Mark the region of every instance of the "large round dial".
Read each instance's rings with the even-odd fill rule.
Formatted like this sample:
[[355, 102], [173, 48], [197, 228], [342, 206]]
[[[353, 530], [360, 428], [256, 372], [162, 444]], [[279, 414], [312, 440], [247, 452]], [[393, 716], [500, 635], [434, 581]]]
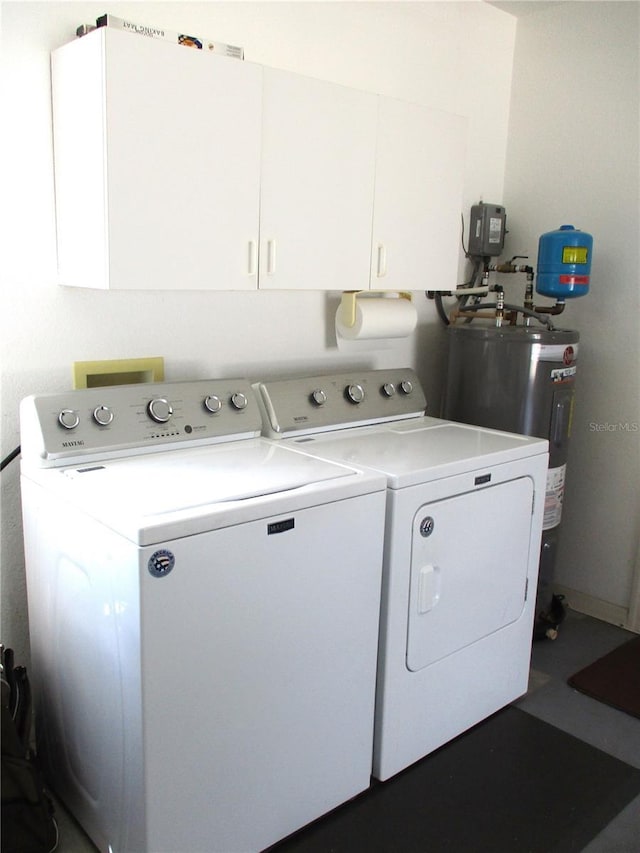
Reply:
[[93, 416], [95, 422], [101, 426], [106, 426], [112, 423], [114, 417], [113, 413], [109, 407], [101, 405], [94, 409]]
[[147, 408], [148, 414], [156, 423], [165, 423], [169, 421], [173, 413], [171, 405], [166, 398], [154, 398], [149, 403]]
[[61, 426], [69, 430], [76, 428], [80, 421], [78, 413], [69, 409], [62, 409], [58, 416], [58, 421]]
[[248, 400], [245, 394], [241, 392], [234, 392], [231, 397], [231, 404], [235, 409], [240, 410], [246, 408], [248, 404]]
[[310, 396], [312, 403], [318, 406], [322, 406], [327, 400], [327, 396], [325, 392], [321, 389], [316, 389], [311, 392]]
[[216, 395], [211, 394], [205, 397], [204, 401], [204, 406], [210, 413], [215, 414], [221, 410], [222, 406], [222, 402], [220, 398]]
[[357, 384], [348, 385], [345, 391], [348, 400], [354, 404], [358, 404], [362, 402], [365, 398], [365, 394], [364, 390], [361, 385]]

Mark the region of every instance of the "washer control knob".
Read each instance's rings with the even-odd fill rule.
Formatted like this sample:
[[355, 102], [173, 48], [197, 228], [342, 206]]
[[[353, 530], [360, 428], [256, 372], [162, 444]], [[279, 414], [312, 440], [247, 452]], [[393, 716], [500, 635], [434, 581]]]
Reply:
[[231, 404], [234, 408], [238, 410], [242, 410], [246, 408], [248, 404], [248, 400], [245, 394], [241, 392], [234, 392], [231, 397]]
[[213, 414], [220, 412], [222, 405], [222, 401], [218, 396], [214, 395], [207, 395], [203, 401], [205, 409], [209, 412]]
[[165, 398], [154, 398], [148, 403], [147, 411], [152, 420], [158, 423], [165, 423], [169, 421], [173, 413], [173, 410], [169, 401]]
[[69, 430], [76, 428], [79, 424], [80, 420], [78, 413], [69, 409], [62, 409], [58, 416], [58, 421], [61, 426]]
[[347, 387], [345, 392], [348, 400], [355, 404], [359, 404], [364, 400], [365, 396], [365, 392], [362, 386], [358, 384], [352, 384]]
[[402, 393], [406, 395], [410, 395], [413, 391], [413, 383], [409, 380], [403, 380], [400, 384], [400, 389]]
[[382, 393], [387, 397], [393, 397], [396, 393], [396, 386], [392, 383], [385, 383], [382, 387]]
[[321, 389], [316, 389], [312, 391], [311, 396], [311, 402], [318, 406], [322, 406], [327, 400], [327, 396], [325, 392]]
[[114, 415], [110, 408], [103, 405], [94, 408], [93, 417], [96, 423], [101, 426], [108, 426], [113, 421]]

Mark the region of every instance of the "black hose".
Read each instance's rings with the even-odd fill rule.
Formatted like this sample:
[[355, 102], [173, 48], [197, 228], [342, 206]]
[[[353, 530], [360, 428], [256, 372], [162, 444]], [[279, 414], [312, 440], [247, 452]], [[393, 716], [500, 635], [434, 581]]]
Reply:
[[4, 458], [0, 464], [0, 471], [4, 470], [4, 468], [8, 465], [20, 454], [21, 450], [20, 446], [18, 446], [10, 453]]
[[442, 292], [437, 291], [434, 296], [434, 299], [437, 312], [441, 320], [447, 327], [450, 323], [446, 312], [443, 305]]

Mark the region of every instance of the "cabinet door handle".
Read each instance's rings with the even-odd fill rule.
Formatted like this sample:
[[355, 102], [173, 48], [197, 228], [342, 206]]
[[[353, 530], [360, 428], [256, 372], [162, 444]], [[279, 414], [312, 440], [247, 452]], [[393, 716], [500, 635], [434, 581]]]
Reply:
[[273, 275], [276, 270], [276, 241], [272, 239], [267, 241], [267, 275]]
[[248, 242], [247, 259], [247, 275], [254, 275], [256, 271], [256, 245], [255, 241], [251, 240]]
[[384, 244], [378, 244], [377, 251], [377, 277], [380, 278], [385, 276], [387, 272], [386, 248]]

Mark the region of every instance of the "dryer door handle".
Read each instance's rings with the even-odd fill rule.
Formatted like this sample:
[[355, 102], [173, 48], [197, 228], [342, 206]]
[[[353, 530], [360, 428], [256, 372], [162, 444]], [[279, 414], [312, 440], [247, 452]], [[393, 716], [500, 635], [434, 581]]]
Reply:
[[440, 569], [432, 564], [428, 564], [420, 568], [419, 572], [418, 595], [418, 613], [423, 614], [431, 611], [438, 602], [440, 595]]

